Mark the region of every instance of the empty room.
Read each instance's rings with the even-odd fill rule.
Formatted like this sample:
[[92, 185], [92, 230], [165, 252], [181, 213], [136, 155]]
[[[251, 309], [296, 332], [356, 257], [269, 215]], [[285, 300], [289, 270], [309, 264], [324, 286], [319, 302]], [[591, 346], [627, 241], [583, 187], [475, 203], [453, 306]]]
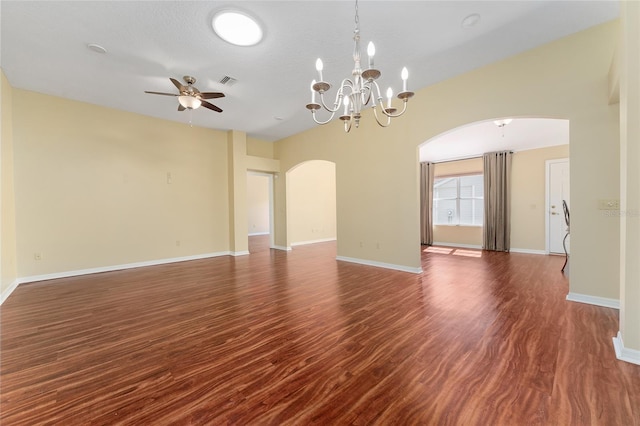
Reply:
[[62, 424], [325, 425], [362, 424], [515, 425], [640, 425], [640, 22], [640, 3], [610, 0], [493, 2], [489, 1], [17, 1], [1, 1], [0, 131], [0, 422], [4, 425]]

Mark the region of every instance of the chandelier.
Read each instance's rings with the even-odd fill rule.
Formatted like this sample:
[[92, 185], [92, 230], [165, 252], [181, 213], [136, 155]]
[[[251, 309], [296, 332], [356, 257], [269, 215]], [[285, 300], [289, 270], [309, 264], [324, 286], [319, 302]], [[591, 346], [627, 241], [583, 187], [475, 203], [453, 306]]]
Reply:
[[[310, 110], [315, 123], [322, 125], [332, 120], [337, 112], [342, 108], [343, 114], [338, 118], [344, 122], [345, 132], [349, 132], [353, 124], [359, 128], [362, 108], [367, 106], [372, 105], [376, 121], [380, 126], [385, 127], [389, 126], [392, 118], [401, 116], [406, 110], [408, 100], [415, 94], [407, 89], [408, 72], [406, 67], [402, 68], [401, 77], [403, 84], [403, 89], [396, 97], [404, 102], [400, 112], [391, 105], [393, 90], [389, 87], [386, 94], [387, 101], [385, 106], [379, 86], [376, 81], [381, 76], [381, 72], [374, 68], [375, 47], [371, 41], [367, 46], [368, 66], [364, 71], [361, 67], [360, 42], [358, 7], [358, 0], [355, 4], [355, 27], [353, 39], [354, 43], [353, 59], [355, 63], [351, 78], [345, 78], [341, 83], [332, 106], [327, 106], [324, 97], [325, 93], [331, 88], [331, 84], [323, 80], [323, 63], [319, 57], [316, 62], [316, 69], [318, 73], [318, 81], [313, 80], [311, 84], [311, 102], [305, 106]], [[331, 114], [326, 121], [317, 120], [316, 111], [323, 108]], [[316, 103], [316, 94], [318, 94], [320, 103]]]

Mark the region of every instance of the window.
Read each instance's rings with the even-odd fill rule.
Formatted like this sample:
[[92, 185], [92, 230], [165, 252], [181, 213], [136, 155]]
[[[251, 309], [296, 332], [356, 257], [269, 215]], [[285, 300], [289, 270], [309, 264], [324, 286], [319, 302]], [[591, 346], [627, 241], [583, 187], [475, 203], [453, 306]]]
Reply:
[[434, 180], [433, 201], [433, 225], [455, 225], [482, 226], [483, 222], [483, 202], [484, 190], [483, 175], [473, 175], [437, 178]]

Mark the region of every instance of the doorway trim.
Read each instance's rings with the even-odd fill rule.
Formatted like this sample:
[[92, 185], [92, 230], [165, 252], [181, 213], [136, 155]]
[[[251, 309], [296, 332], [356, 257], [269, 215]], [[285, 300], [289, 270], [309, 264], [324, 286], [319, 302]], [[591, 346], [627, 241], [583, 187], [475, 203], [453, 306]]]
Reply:
[[274, 173], [263, 172], [251, 170], [248, 170], [246, 174], [258, 176], [263, 176], [268, 178], [268, 186], [269, 208], [269, 242], [270, 248], [274, 248], [275, 243], [274, 234], [275, 225], [274, 202]]

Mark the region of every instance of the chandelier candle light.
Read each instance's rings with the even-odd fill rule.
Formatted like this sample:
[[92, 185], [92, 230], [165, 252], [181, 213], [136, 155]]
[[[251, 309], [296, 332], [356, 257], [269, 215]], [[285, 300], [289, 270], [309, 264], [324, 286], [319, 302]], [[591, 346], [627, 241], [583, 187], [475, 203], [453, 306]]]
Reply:
[[[402, 68], [401, 76], [403, 87], [397, 98], [403, 101], [403, 106], [400, 112], [391, 106], [393, 94], [392, 88], [388, 88], [386, 94], [387, 102], [385, 107], [381, 91], [376, 81], [381, 75], [380, 71], [374, 68], [375, 45], [370, 41], [367, 47], [368, 61], [368, 67], [363, 71], [361, 67], [360, 42], [358, 7], [358, 1], [356, 0], [355, 9], [355, 15], [354, 46], [353, 59], [355, 63], [351, 78], [345, 78], [339, 88], [332, 107], [327, 106], [324, 99], [324, 94], [331, 88], [330, 84], [323, 79], [323, 63], [319, 57], [316, 62], [316, 69], [318, 73], [318, 81], [314, 80], [311, 83], [311, 102], [305, 106], [310, 110], [315, 122], [322, 125], [331, 121], [337, 112], [343, 106], [343, 114], [338, 118], [344, 122], [345, 132], [349, 132], [353, 124], [359, 128], [362, 108], [372, 104], [375, 118], [378, 124], [383, 127], [389, 126], [392, 118], [401, 116], [406, 110], [408, 100], [415, 94], [407, 90], [408, 71], [406, 67]], [[326, 121], [319, 121], [316, 116], [316, 111], [323, 108], [331, 114]], [[320, 103], [316, 103], [316, 93], [319, 94]], [[378, 108], [382, 114], [382, 121], [378, 113]]]

